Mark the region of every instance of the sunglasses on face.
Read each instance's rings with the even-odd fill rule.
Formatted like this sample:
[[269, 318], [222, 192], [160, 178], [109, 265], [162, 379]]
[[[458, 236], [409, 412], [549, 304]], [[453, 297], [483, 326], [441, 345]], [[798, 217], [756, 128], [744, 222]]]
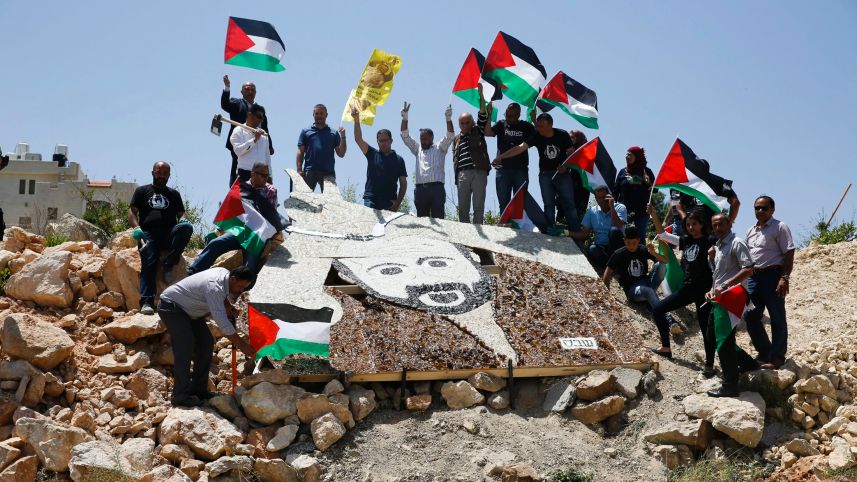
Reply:
[[261, 172], [251, 171], [252, 173], [253, 174], [261, 176], [266, 178], [269, 177], [269, 173], [265, 173]]
[[755, 210], [764, 212], [769, 210], [769, 207], [767, 206], [754, 206]]

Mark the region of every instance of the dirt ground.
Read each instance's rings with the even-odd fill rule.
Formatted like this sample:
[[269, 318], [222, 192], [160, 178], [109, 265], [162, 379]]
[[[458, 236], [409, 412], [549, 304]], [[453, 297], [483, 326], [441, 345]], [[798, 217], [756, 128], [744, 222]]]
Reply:
[[[691, 393], [701, 392], [718, 384], [701, 377], [701, 364], [696, 355], [702, 348], [702, 342], [692, 309], [683, 309], [676, 313], [689, 330], [673, 342], [674, 361], [660, 361], [658, 387], [660, 392], [654, 399], [642, 394], [626, 406], [627, 419], [616, 434], [607, 433], [603, 427], [589, 428], [566, 414], [547, 414], [541, 410], [539, 393], [553, 380], [519, 380], [516, 385], [515, 409], [496, 411], [483, 407], [450, 411], [437, 396], [429, 412], [416, 415], [391, 409], [377, 410], [321, 457], [327, 481], [484, 481], [492, 460], [502, 460], [504, 455], [516, 462], [529, 462], [542, 476], [558, 469], [574, 467], [593, 474], [598, 481], [666, 480], [667, 469], [646, 450], [642, 437], [646, 431], [676, 421], [687, 420], [681, 409], [681, 400]], [[857, 241], [830, 246], [811, 247], [798, 251], [787, 304], [790, 330], [790, 353], [797, 354], [813, 340], [831, 337], [857, 325]], [[657, 333], [644, 307], [627, 307], [635, 329], [640, 331], [648, 346], [657, 346]], [[753, 353], [748, 337], [742, 333], [738, 343]], [[624, 295], [614, 286], [611, 294], [624, 303]], [[609, 448], [617, 449], [613, 457], [604, 453]]]

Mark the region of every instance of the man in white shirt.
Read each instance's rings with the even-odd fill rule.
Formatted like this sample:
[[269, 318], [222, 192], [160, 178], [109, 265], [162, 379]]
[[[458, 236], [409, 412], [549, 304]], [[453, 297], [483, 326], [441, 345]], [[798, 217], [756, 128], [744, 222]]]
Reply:
[[258, 104], [254, 104], [250, 109], [244, 126], [236, 127], [230, 136], [233, 152], [238, 156], [238, 178], [243, 182], [248, 182], [254, 164], [258, 162], [265, 163], [270, 169], [271, 157], [269, 146], [269, 140], [266, 133], [259, 127], [265, 117], [265, 108]]
[[446, 108], [445, 115], [447, 132], [438, 145], [433, 143], [434, 135], [432, 130], [427, 128], [420, 129], [420, 143], [418, 144], [410, 136], [408, 130], [408, 112], [411, 105], [405, 102], [402, 110], [401, 135], [404, 143], [416, 157], [414, 203], [419, 217], [445, 218], [445, 208], [446, 194], [444, 185], [445, 175], [444, 165], [445, 157], [454, 137], [454, 128], [452, 122], [452, 112], [451, 105]]

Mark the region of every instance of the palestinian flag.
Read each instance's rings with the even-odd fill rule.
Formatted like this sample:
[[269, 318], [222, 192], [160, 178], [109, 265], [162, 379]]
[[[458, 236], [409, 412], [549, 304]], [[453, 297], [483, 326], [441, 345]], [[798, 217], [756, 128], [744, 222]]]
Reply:
[[497, 82], [507, 97], [527, 108], [533, 107], [541, 87], [546, 79], [546, 71], [533, 49], [507, 34], [499, 32], [487, 56], [482, 73], [483, 78], [489, 79]]
[[748, 294], [742, 285], [739, 284], [721, 293], [721, 295], [711, 300], [713, 307], [713, 315], [716, 344], [718, 351], [724, 342], [741, 320], [748, 300]]
[[[482, 70], [484, 66], [485, 58], [478, 50], [472, 47], [453, 86], [453, 94], [478, 109], [480, 106], [480, 102], [478, 90], [478, 85], [481, 81], [483, 85], [483, 92], [486, 102], [492, 103], [502, 98], [502, 93], [495, 81], [488, 79], [482, 78]], [[497, 109], [492, 110], [492, 122], [497, 120]]]
[[673, 146], [669, 152], [655, 180], [654, 187], [665, 189], [673, 189], [693, 197], [716, 212], [720, 212], [729, 207], [729, 199], [735, 194], [731, 187], [732, 181], [725, 179], [710, 172], [710, 167], [707, 161], [698, 157], [684, 142], [677, 138]]
[[574, 151], [565, 161], [563, 165], [570, 169], [574, 169], [579, 172], [583, 184], [586, 189], [594, 193], [595, 188], [600, 185], [606, 185], [612, 194], [613, 192], [617, 171], [610, 156], [599, 137], [596, 137]]
[[[668, 296], [678, 290], [684, 283], [684, 275], [683, 270], [671, 246], [658, 243], [658, 250], [661, 255], [667, 257], [668, 261], [665, 268], [665, 275], [660, 287], [663, 293], [664, 297]], [[664, 241], [669, 244], [678, 244], [678, 237], [672, 234], [673, 226], [668, 226], [663, 233], [658, 234], [656, 238]]]
[[239, 241], [242, 247], [251, 255], [260, 256], [267, 240], [271, 238], [277, 231], [275, 227], [262, 216], [254, 207], [251, 201], [244, 198], [251, 194], [250, 190], [254, 189], [248, 184], [236, 180], [220, 207], [213, 223], [223, 231], [230, 233]]
[[248, 320], [249, 342], [257, 352], [256, 359], [267, 356], [279, 361], [289, 355], [302, 354], [323, 357], [329, 357], [330, 330], [333, 311], [330, 307], [313, 310], [286, 304], [252, 303], [248, 305]]
[[528, 192], [527, 187], [527, 181], [516, 192], [509, 203], [505, 208], [498, 222], [499, 225], [507, 224], [516, 229], [532, 232], [546, 232], [547, 228], [547, 220], [541, 207], [532, 197]]
[[272, 25], [266, 22], [234, 17], [229, 17], [226, 39], [224, 59], [226, 64], [266, 71], [279, 72], [285, 70], [281, 63], [285, 50], [284, 43]]
[[593, 129], [598, 129], [597, 97], [595, 92], [589, 89], [562, 72], [560, 70], [545, 86], [539, 94], [536, 102], [541, 112], [547, 112], [556, 106], [586, 127]]

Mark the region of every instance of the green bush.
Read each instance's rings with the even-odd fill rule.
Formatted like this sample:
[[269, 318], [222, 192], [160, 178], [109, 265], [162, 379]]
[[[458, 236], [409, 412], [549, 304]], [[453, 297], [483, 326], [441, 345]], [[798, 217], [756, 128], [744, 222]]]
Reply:
[[820, 214], [814, 229], [809, 236], [809, 242], [814, 242], [824, 245], [837, 243], [857, 239], [857, 226], [853, 220], [847, 222], [843, 222], [829, 226]]
[[555, 471], [548, 475], [546, 482], [593, 482], [595, 479], [593, 474], [581, 470], [573, 467]]
[[4, 289], [7, 281], [11, 275], [11, 271], [7, 268], [4, 268], [0, 269], [0, 294], [1, 294], [5, 293]]
[[46, 247], [51, 247], [56, 246], [69, 241], [68, 237], [62, 234], [52, 233], [46, 236]]
[[94, 191], [82, 191], [81, 194], [86, 203], [86, 207], [83, 215], [83, 219], [95, 225], [105, 231], [109, 237], [119, 232], [125, 231], [131, 227], [128, 218], [128, 212], [129, 206], [128, 202], [120, 199], [111, 201], [94, 200]]
[[671, 473], [668, 479], [669, 482], [723, 482], [763, 480], [765, 476], [765, 468], [759, 464], [743, 457], [727, 457], [721, 459], [705, 458], [687, 467], [677, 469]]

